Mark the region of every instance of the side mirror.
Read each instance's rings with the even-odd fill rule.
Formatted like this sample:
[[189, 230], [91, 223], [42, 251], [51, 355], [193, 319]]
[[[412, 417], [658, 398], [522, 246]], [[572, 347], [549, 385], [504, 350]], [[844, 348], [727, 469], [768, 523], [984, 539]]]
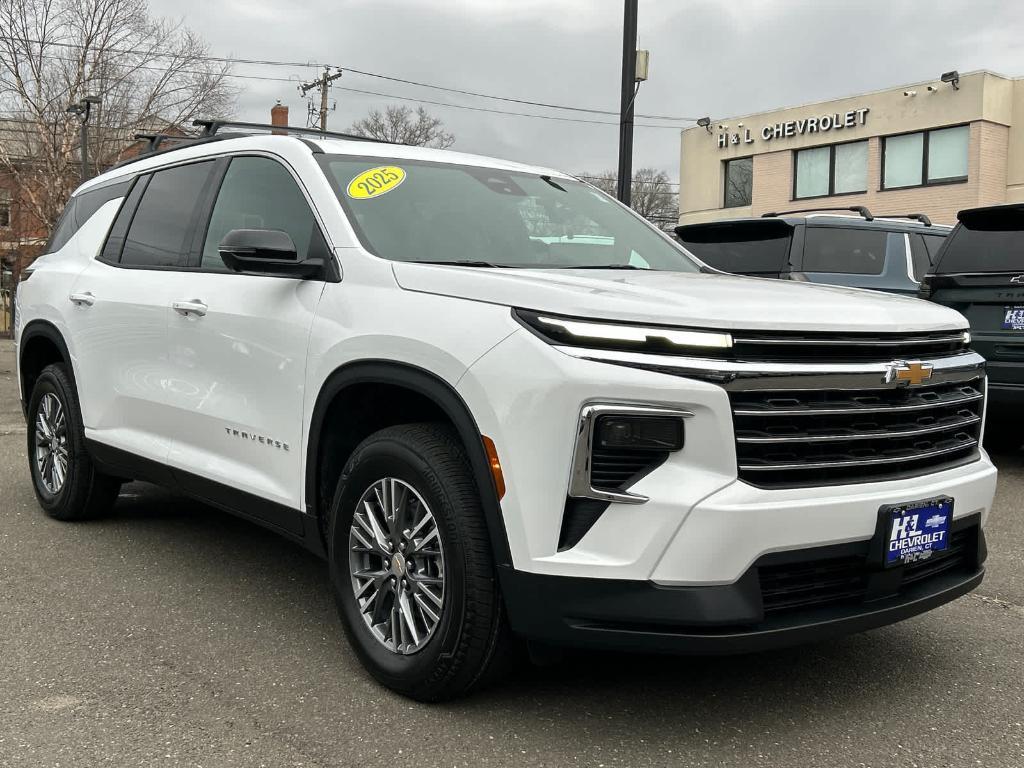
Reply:
[[228, 268], [237, 273], [284, 276], [299, 278], [311, 278], [323, 274], [324, 263], [322, 258], [310, 258], [300, 261], [293, 241], [288, 233], [280, 230], [262, 229], [236, 229], [228, 232], [219, 244], [219, 254]]

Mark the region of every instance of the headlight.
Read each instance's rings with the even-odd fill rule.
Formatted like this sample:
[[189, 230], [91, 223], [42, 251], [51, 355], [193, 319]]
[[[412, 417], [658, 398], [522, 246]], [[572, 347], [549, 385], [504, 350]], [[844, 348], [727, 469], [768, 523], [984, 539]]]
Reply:
[[688, 351], [706, 353], [731, 349], [733, 342], [730, 333], [635, 324], [575, 318], [521, 309], [513, 309], [513, 315], [519, 322], [550, 343], [560, 345], [606, 349], [614, 349], [665, 354], [680, 354]]

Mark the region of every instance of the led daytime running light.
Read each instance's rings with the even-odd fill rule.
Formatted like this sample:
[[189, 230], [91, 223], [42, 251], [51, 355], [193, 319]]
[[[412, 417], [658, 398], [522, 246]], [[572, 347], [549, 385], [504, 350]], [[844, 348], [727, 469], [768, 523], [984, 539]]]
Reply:
[[733, 346], [731, 334], [725, 333], [667, 329], [637, 326], [605, 324], [601, 323], [537, 316], [538, 321], [548, 325], [560, 328], [577, 338], [621, 342], [647, 343], [653, 340], [663, 340], [680, 347], [696, 347], [726, 349]]

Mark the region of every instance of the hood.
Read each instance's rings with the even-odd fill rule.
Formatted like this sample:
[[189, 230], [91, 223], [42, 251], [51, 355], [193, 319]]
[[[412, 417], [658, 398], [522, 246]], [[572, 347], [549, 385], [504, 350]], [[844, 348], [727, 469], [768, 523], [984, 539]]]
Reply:
[[396, 281], [403, 289], [579, 317], [721, 329], [820, 331], [920, 331], [966, 329], [969, 323], [957, 312], [927, 301], [860, 289], [728, 275], [636, 270], [508, 269], [456, 267], [399, 262], [393, 264]]

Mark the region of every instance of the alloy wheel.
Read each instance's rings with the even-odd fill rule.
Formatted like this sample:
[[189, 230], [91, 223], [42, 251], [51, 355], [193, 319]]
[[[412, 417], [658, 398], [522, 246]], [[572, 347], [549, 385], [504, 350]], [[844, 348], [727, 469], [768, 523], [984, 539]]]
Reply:
[[349, 537], [351, 585], [363, 620], [377, 641], [394, 653], [406, 655], [419, 651], [428, 643], [441, 619], [445, 598], [445, 567], [441, 536], [437, 522], [424, 499], [411, 485], [399, 479], [389, 477], [374, 482], [360, 497], [353, 516]]
[[55, 496], [60, 493], [66, 479], [69, 463], [69, 450], [66, 414], [60, 399], [54, 393], [46, 393], [41, 399], [36, 413], [35, 430], [35, 460], [39, 478], [46, 491]]

